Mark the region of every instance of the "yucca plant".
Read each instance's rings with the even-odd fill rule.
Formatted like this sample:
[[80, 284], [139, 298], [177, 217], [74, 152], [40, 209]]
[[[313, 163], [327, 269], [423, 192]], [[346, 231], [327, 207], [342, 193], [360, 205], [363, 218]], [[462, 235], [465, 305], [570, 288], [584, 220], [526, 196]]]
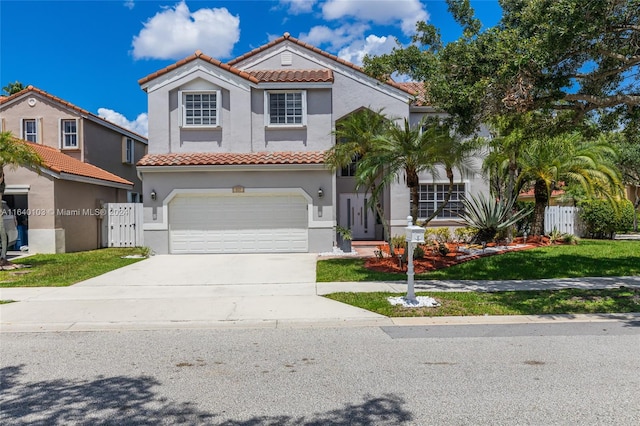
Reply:
[[494, 241], [493, 240], [498, 232], [513, 225], [532, 211], [525, 209], [514, 212], [515, 199], [497, 200], [494, 198], [487, 198], [483, 193], [463, 200], [464, 212], [460, 216], [469, 227], [478, 230], [473, 241], [477, 243]]

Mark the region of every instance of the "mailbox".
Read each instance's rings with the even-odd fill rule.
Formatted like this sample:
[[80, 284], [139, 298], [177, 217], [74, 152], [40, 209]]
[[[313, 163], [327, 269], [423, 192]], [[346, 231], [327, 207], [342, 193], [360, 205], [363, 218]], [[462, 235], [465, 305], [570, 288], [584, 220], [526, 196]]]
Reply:
[[406, 241], [414, 243], [424, 243], [425, 241], [424, 237], [425, 229], [419, 226], [411, 225], [406, 228]]

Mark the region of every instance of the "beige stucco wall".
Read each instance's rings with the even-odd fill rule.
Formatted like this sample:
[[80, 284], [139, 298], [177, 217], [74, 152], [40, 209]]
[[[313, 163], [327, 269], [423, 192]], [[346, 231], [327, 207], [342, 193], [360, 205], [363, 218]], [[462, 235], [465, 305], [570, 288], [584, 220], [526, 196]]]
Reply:
[[103, 186], [57, 179], [46, 173], [39, 174], [30, 169], [22, 167], [13, 170], [9, 169], [6, 173], [6, 182], [9, 187], [28, 185], [27, 196], [28, 244], [30, 253], [55, 253], [80, 251], [100, 248], [99, 217], [96, 209], [100, 206], [99, 202], [126, 202], [126, 190]]

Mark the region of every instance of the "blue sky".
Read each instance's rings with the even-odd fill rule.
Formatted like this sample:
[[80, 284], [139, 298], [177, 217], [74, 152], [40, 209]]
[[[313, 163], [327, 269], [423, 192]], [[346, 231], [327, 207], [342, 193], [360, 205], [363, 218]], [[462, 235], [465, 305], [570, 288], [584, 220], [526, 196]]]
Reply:
[[[147, 98], [136, 82], [141, 78], [199, 50], [222, 61], [229, 60], [286, 33], [359, 65], [364, 53], [379, 54], [388, 52], [395, 44], [396, 37], [401, 43], [409, 43], [416, 20], [426, 20], [440, 28], [445, 41], [455, 40], [460, 34], [460, 30], [448, 13], [444, 0], [430, 1], [408, 0], [283, 0], [277, 1], [114, 0], [54, 1], [0, 0], [0, 88], [15, 81], [33, 85], [78, 106], [140, 133], [146, 134]], [[496, 25], [502, 11], [496, 0], [472, 0], [472, 4], [485, 27]]]

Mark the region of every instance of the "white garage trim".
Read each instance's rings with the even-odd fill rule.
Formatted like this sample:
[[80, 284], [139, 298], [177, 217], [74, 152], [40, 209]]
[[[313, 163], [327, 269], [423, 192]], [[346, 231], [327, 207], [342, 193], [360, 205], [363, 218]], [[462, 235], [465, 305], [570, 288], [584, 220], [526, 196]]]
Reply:
[[192, 192], [181, 194], [173, 198], [169, 206], [170, 221], [169, 230], [169, 251], [174, 254], [199, 253], [308, 252], [309, 246], [308, 223], [307, 215], [308, 201], [297, 193], [229, 193], [217, 194]]
[[[196, 194], [227, 195], [232, 193], [231, 188], [223, 188], [219, 189], [175, 189], [171, 191], [163, 201], [162, 210], [162, 222], [154, 223], [144, 223], [144, 230], [169, 230], [168, 219], [168, 206], [172, 199], [181, 194]], [[313, 217], [313, 200], [311, 196], [301, 188], [244, 188], [244, 194], [293, 194], [302, 196], [307, 200], [308, 206], [308, 228], [326, 228], [332, 226], [330, 222], [324, 221], [316, 221]]]

